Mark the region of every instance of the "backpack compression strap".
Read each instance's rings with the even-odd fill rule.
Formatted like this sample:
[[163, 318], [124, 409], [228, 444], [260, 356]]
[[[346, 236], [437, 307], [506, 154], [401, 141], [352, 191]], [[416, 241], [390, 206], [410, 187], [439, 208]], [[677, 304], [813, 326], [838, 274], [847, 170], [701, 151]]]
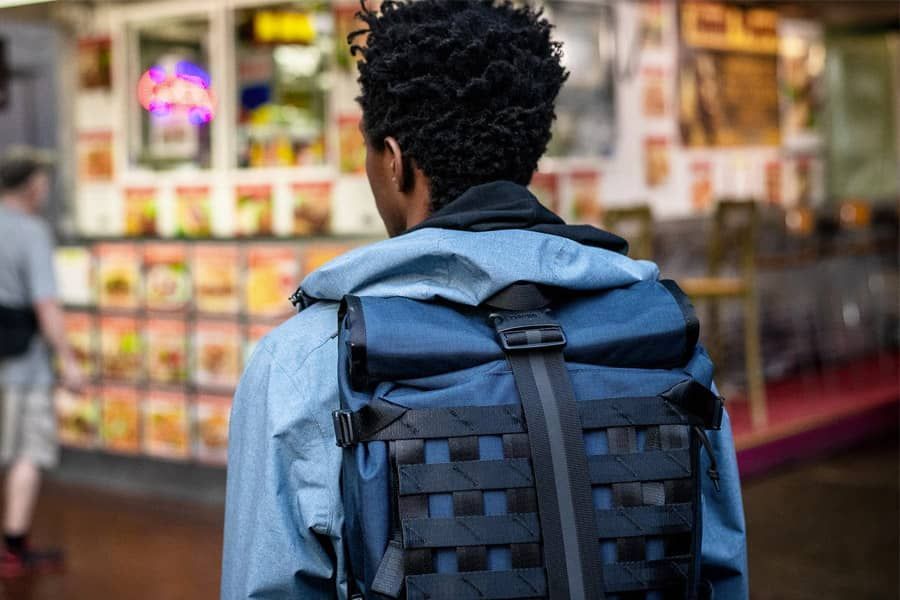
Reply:
[[549, 600], [596, 600], [604, 598], [602, 575], [595, 536], [596, 528], [589, 473], [578, 410], [561, 349], [567, 344], [561, 326], [543, 310], [520, 312], [499, 312], [491, 315], [502, 347], [510, 364], [523, 407], [531, 449], [543, 541]]

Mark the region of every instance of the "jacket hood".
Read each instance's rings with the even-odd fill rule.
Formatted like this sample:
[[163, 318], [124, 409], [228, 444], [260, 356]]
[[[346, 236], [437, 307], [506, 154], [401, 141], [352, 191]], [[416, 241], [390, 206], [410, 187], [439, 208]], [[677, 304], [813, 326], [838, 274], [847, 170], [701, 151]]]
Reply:
[[525, 188], [509, 182], [497, 182], [473, 188], [417, 226], [400, 236], [356, 249], [328, 263], [306, 277], [301, 286], [302, 293], [309, 299], [339, 301], [346, 295], [387, 297], [400, 296], [420, 300], [442, 299], [467, 305], [478, 305], [509, 285], [521, 281], [581, 291], [611, 289], [658, 278], [658, 269], [652, 262], [633, 260], [624, 255], [628, 245], [621, 238], [589, 226], [570, 226], [540, 204]]

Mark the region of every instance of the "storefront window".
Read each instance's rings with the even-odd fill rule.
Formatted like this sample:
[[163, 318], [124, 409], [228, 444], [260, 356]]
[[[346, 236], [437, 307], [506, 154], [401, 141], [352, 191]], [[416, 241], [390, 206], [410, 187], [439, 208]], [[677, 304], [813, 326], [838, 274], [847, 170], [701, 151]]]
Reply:
[[132, 136], [131, 164], [154, 170], [162, 170], [187, 167], [209, 168], [211, 159], [211, 121], [215, 118], [217, 109], [216, 88], [209, 75], [209, 21], [201, 18], [183, 18], [160, 21], [136, 27], [137, 64], [130, 69], [135, 84], [129, 93], [137, 94], [132, 106], [132, 123], [139, 135]]
[[333, 18], [327, 3], [307, 1], [272, 5], [237, 11], [235, 16], [237, 104], [237, 164], [241, 167], [266, 167], [316, 165], [326, 161], [327, 72], [334, 55]]

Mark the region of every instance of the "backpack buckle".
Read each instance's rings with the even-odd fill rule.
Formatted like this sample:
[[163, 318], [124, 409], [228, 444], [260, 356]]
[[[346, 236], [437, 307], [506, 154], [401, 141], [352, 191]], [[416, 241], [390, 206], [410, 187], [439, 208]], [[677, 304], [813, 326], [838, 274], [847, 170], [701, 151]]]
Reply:
[[332, 417], [337, 447], [348, 448], [358, 443], [358, 436], [353, 417], [354, 417], [353, 411], [344, 409], [332, 411]]
[[495, 313], [490, 315], [498, 335], [500, 344], [504, 351], [509, 352], [564, 347], [567, 342], [565, 334], [561, 326], [544, 311], [510, 312]]

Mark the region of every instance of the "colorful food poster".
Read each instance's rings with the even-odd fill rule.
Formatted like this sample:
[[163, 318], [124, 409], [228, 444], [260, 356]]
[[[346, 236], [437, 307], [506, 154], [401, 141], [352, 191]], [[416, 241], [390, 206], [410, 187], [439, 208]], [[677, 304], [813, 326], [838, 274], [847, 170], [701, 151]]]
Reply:
[[337, 244], [316, 243], [303, 246], [301, 254], [302, 273], [308, 274], [313, 272], [332, 260], [352, 249], [352, 246], [345, 244]]
[[691, 204], [694, 211], [699, 212], [706, 212], [712, 204], [713, 200], [713, 192], [712, 169], [711, 163], [707, 161], [697, 161], [692, 163], [690, 167], [691, 175]]
[[366, 152], [364, 139], [360, 127], [361, 117], [357, 114], [343, 114], [338, 116], [340, 167], [341, 173], [354, 174], [360, 174], [365, 172], [365, 162]]
[[185, 324], [182, 320], [168, 319], [150, 319], [144, 325], [144, 337], [147, 375], [149, 380], [156, 383], [171, 384], [184, 383], [187, 379], [188, 364], [187, 347], [187, 333]]
[[90, 247], [72, 246], [70, 247], [57, 247], [54, 257], [56, 278], [60, 301], [67, 305], [86, 306], [92, 305], [94, 301], [93, 290], [93, 257]]
[[102, 442], [105, 449], [115, 452], [134, 454], [140, 452], [140, 417], [138, 393], [136, 389], [122, 386], [105, 386], [102, 391]]
[[264, 324], [256, 323], [249, 326], [247, 330], [247, 334], [244, 340], [244, 360], [245, 364], [249, 362], [250, 358], [261, 340], [272, 330], [273, 326], [272, 324]]
[[138, 246], [130, 244], [99, 244], [95, 247], [98, 263], [98, 303], [101, 308], [120, 309], [138, 309], [140, 302], [141, 255]]
[[76, 150], [78, 163], [77, 170], [79, 182], [85, 183], [108, 182], [112, 181], [114, 176], [113, 145], [113, 135], [111, 131], [84, 131], [77, 134]]
[[773, 160], [766, 163], [765, 168], [765, 197], [767, 202], [771, 204], [781, 204], [783, 199], [782, 196], [782, 174], [781, 163], [777, 160]]
[[102, 316], [100, 320], [100, 336], [101, 370], [103, 377], [119, 381], [136, 382], [140, 380], [142, 375], [142, 344], [138, 319], [132, 317]]
[[658, 48], [662, 46], [664, 41], [668, 22], [667, 13], [663, 4], [662, 0], [645, 0], [639, 4], [640, 8], [640, 37], [642, 44], [645, 48]]
[[247, 249], [247, 274], [244, 289], [244, 305], [248, 314], [257, 317], [279, 317], [290, 313], [292, 309], [289, 298], [299, 284], [300, 276], [297, 253], [292, 246], [258, 246]]
[[206, 185], [199, 186], [176, 186], [175, 191], [176, 225], [176, 235], [180, 237], [207, 237], [211, 235], [212, 228], [211, 223], [211, 187]]
[[153, 187], [128, 187], [123, 190], [124, 217], [125, 229], [124, 234], [131, 237], [152, 236], [157, 235], [157, 189]]
[[61, 443], [67, 446], [83, 448], [95, 448], [99, 442], [100, 420], [100, 407], [98, 393], [96, 389], [88, 387], [76, 394], [63, 389], [57, 390], [55, 397], [55, 407], [57, 418], [58, 434]]
[[87, 378], [93, 377], [97, 372], [97, 355], [95, 343], [97, 329], [94, 315], [83, 312], [66, 312], [64, 316], [64, 326], [67, 340], [83, 375]]
[[645, 178], [647, 186], [653, 188], [664, 184], [668, 181], [670, 173], [669, 140], [665, 137], [660, 137], [653, 136], [645, 138]]
[[667, 116], [668, 110], [667, 78], [665, 69], [648, 67], [643, 69], [642, 73], [643, 91], [643, 113], [645, 117], [652, 118], [662, 118]]
[[603, 213], [599, 195], [600, 173], [595, 170], [574, 171], [570, 176], [570, 186], [572, 197], [572, 214], [574, 222], [599, 226], [602, 220]]
[[235, 190], [236, 206], [236, 232], [238, 236], [267, 236], [273, 234], [273, 205], [274, 199], [273, 186], [266, 184], [258, 185], [238, 185]]
[[237, 314], [240, 309], [239, 283], [241, 270], [239, 246], [231, 244], [197, 244], [193, 251], [192, 271], [195, 307], [198, 312], [212, 314]]
[[193, 371], [194, 381], [199, 386], [214, 388], [232, 389], [237, 383], [241, 367], [241, 331], [237, 323], [213, 321], [199, 321], [195, 324], [194, 339], [194, 353], [195, 363]]
[[147, 245], [144, 250], [145, 280], [145, 305], [148, 310], [171, 311], [185, 310], [190, 299], [191, 294], [190, 285], [190, 278], [187, 262], [187, 247], [183, 244], [162, 243]]
[[225, 464], [227, 460], [227, 450], [231, 400], [231, 396], [199, 395], [194, 401], [194, 442], [195, 456], [199, 461], [217, 464]]
[[80, 90], [90, 90], [94, 89], [107, 90], [111, 89], [111, 39], [107, 37], [86, 37], [78, 40], [77, 47], [78, 81]]
[[561, 206], [560, 187], [559, 176], [555, 173], [546, 173], [536, 172], [533, 176], [529, 188], [530, 190], [545, 207], [558, 214]]
[[328, 233], [331, 215], [331, 207], [332, 181], [320, 181], [318, 182], [297, 182], [291, 185], [291, 189], [293, 213], [293, 235], [323, 235]]
[[187, 399], [183, 393], [167, 392], [155, 390], [149, 390], [145, 395], [142, 408], [143, 424], [143, 450], [146, 455], [168, 458], [187, 458], [190, 453], [188, 407]]

